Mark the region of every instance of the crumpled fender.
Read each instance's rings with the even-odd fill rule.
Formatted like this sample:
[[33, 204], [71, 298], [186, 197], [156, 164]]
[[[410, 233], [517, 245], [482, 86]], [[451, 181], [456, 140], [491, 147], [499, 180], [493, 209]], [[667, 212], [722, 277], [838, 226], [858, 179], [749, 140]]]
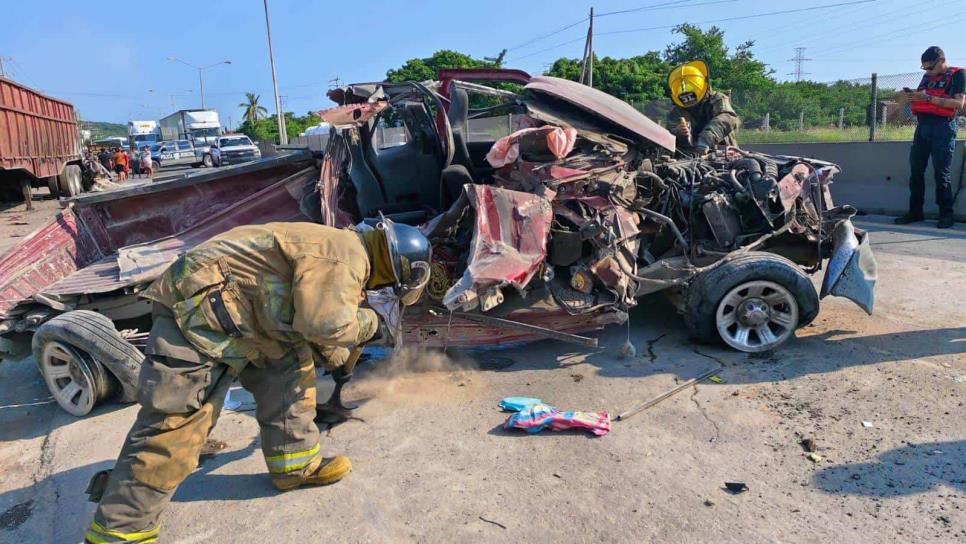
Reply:
[[874, 304], [874, 288], [877, 278], [877, 265], [870, 245], [868, 233], [863, 231], [857, 235], [851, 220], [841, 221], [832, 234], [834, 249], [828, 264], [819, 297], [824, 298], [830, 294], [843, 297], [853, 301], [871, 316]]

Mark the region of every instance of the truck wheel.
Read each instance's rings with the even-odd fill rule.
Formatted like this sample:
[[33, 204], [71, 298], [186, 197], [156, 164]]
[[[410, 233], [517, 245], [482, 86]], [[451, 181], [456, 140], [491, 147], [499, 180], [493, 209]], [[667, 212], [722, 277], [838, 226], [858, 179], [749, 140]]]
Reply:
[[57, 200], [60, 196], [60, 192], [58, 176], [51, 176], [47, 178], [47, 180], [49, 191], [52, 199]]
[[203, 158], [203, 165], [208, 168], [212, 168], [214, 165], [213, 157], [209, 154], [205, 154]]
[[83, 192], [81, 170], [78, 165], [67, 165], [58, 177], [59, 191], [61, 195], [68, 197], [77, 196]]
[[40, 371], [54, 398], [65, 411], [76, 416], [86, 415], [97, 405], [106, 400], [115, 399], [121, 402], [131, 402], [136, 399], [138, 374], [143, 356], [138, 350], [119, 335], [110, 319], [93, 311], [78, 310], [60, 315], [43, 324], [35, 333], [32, 341], [33, 351]]
[[760, 352], [774, 350], [794, 335], [794, 330], [811, 322], [818, 315], [819, 303], [818, 296], [810, 280], [797, 265], [781, 256], [764, 252], [748, 252], [727, 260], [700, 274], [691, 283], [686, 294], [685, 319], [693, 338], [705, 342], [722, 341], [736, 350], [747, 352]]
[[153, 174], [157, 174], [161, 167], [161, 163], [157, 161], [152, 161], [152, 168]]

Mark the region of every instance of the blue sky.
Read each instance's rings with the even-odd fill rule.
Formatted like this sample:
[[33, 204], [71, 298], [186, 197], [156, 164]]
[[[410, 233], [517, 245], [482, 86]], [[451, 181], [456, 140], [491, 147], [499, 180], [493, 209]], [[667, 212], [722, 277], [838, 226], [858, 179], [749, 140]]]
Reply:
[[[199, 107], [198, 71], [165, 59], [171, 55], [200, 66], [228, 59], [233, 63], [209, 69], [205, 76], [206, 106], [220, 110], [224, 121], [239, 122], [244, 91], [262, 94], [262, 103], [274, 112], [262, 0], [172, 0], [144, 3], [59, 0], [5, 1], [0, 52], [9, 75], [21, 82], [74, 103], [83, 119], [122, 122], [135, 118], [156, 119], [178, 108]], [[508, 47], [507, 65], [538, 74], [560, 56], [580, 57], [586, 22], [532, 42], [585, 17], [591, 5], [600, 13], [665, 4], [670, 0], [531, 0], [471, 2], [403, 1], [327, 2], [303, 0], [269, 0], [274, 46], [284, 110], [300, 113], [332, 106], [324, 94], [334, 77], [343, 82], [378, 80], [409, 58], [427, 56], [439, 49], [455, 49], [478, 57], [494, 55]], [[966, 0], [880, 0], [809, 11], [709, 23], [715, 20], [849, 2], [857, 0], [807, 0], [791, 2], [768, 0], [680, 0], [679, 4], [600, 17], [595, 23], [597, 55], [626, 56], [662, 49], [676, 39], [666, 27], [684, 22], [724, 28], [729, 45], [754, 39], [756, 54], [786, 79], [795, 47], [806, 47], [808, 78], [823, 81], [918, 71], [918, 56], [927, 45], [942, 45], [953, 62], [966, 63], [966, 44], [959, 40], [966, 17]]]

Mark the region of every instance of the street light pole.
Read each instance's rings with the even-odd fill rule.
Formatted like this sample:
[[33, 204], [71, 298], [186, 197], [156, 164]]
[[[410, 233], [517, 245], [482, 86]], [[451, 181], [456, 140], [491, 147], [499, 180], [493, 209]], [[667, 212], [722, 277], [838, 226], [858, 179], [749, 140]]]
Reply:
[[202, 110], [206, 109], [205, 105], [204, 96], [204, 90], [203, 69], [201, 68], [198, 69], [199, 78], [200, 92], [201, 108]]
[[205, 66], [197, 66], [182, 59], [173, 56], [169, 56], [166, 60], [180, 62], [190, 67], [198, 70], [199, 78], [200, 93], [201, 109], [205, 109], [204, 88], [204, 77], [203, 79], [204, 70], [224, 64], [229, 65], [233, 63], [229, 60], [225, 60]]
[[271, 68], [276, 108], [277, 122], [279, 134], [279, 141], [280, 145], [288, 145], [288, 140], [285, 125], [284, 115], [282, 111], [281, 102], [278, 88], [276, 70], [273, 51], [268, 11], [267, 0], [263, 0], [269, 51]]

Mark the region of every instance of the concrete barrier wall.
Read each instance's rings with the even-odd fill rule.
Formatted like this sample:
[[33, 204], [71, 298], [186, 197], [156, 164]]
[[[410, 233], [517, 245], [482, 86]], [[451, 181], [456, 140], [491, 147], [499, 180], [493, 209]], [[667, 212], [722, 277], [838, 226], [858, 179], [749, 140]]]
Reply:
[[[845, 142], [841, 143], [762, 144], [750, 144], [742, 147], [751, 150], [770, 154], [807, 156], [832, 162], [841, 166], [842, 172], [835, 177], [832, 192], [836, 204], [850, 203], [865, 212], [877, 214], [900, 215], [908, 209], [909, 152], [912, 142]], [[964, 141], [958, 141], [950, 174], [954, 193], [963, 179]], [[935, 203], [932, 165], [926, 171], [926, 214], [935, 217], [938, 211]], [[966, 221], [966, 196], [960, 194], [954, 209], [957, 220]]]

